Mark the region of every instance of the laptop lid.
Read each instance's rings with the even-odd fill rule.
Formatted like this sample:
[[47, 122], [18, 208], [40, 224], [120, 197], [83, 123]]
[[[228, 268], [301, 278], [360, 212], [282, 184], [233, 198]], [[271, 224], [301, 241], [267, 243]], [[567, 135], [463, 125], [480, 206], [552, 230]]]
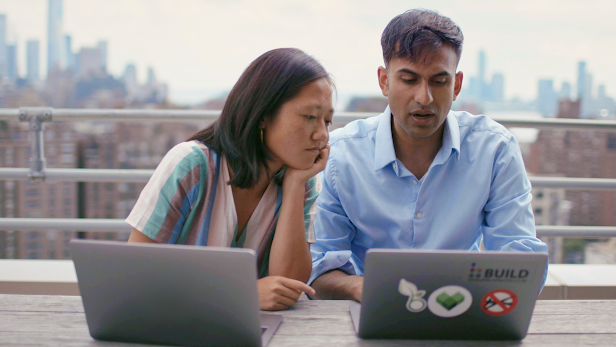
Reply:
[[351, 313], [361, 317], [353, 317], [358, 336], [366, 338], [451, 339], [521, 339], [526, 336], [532, 313], [543, 279], [547, 262], [547, 254], [539, 253], [473, 252], [447, 251], [396, 250], [375, 249], [367, 251], [364, 284], [361, 307], [351, 307]]
[[[154, 244], [131, 244], [116, 242], [71, 240], [70, 245], [90, 334], [94, 339], [158, 344], [215, 346], [235, 345], [258, 346], [262, 343], [262, 332], [256, 284], [257, 280], [255, 255], [252, 250], [240, 249]], [[271, 325], [263, 333], [264, 338], [269, 340], [282, 320], [281, 316], [269, 315], [263, 320]]]

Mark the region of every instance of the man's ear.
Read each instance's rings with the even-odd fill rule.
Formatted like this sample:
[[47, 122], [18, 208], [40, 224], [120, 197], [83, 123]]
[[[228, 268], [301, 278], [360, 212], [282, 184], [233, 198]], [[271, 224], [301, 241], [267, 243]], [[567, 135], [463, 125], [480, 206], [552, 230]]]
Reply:
[[460, 72], [457, 72], [455, 76], [454, 95], [453, 100], [455, 101], [460, 92], [462, 87], [463, 77], [463, 72], [459, 71]]
[[387, 97], [388, 95], [388, 79], [387, 70], [384, 66], [380, 66], [377, 71], [379, 83], [379, 85], [382, 91], [383, 96]]

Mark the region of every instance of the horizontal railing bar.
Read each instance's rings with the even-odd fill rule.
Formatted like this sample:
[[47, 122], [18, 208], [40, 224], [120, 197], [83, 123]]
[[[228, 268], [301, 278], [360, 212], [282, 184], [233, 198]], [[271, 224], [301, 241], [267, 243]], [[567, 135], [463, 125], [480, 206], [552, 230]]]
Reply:
[[[50, 168], [45, 170], [45, 175], [46, 179], [79, 182], [147, 182], [153, 173], [153, 170], [137, 169], [88, 169], [66, 168]], [[616, 190], [616, 179], [594, 178], [541, 177], [531, 176], [529, 178], [534, 188], [559, 188], [585, 190]], [[25, 180], [29, 178], [29, 168], [0, 168], [0, 180]]]
[[[134, 109], [56, 109], [50, 108], [53, 121], [140, 121], [144, 120], [153, 121], [203, 121], [216, 119], [220, 114], [220, 110], [204, 110]], [[611, 131], [616, 130], [616, 120], [590, 119], [537, 118], [523, 118], [499, 116], [489, 116], [494, 120], [508, 127], [538, 128], [544, 129], [590, 130]], [[346, 122], [378, 115], [378, 112], [337, 112], [334, 118], [335, 122]], [[0, 109], [0, 120], [18, 120], [20, 109]]]
[[38, 231], [57, 230], [82, 231], [103, 231], [130, 232], [133, 228], [122, 219], [88, 219], [66, 218], [0, 218], [0, 230], [34, 230]]
[[569, 226], [547, 225], [536, 226], [536, 232], [538, 237], [561, 237], [584, 238], [593, 238], [616, 237], [616, 227], [594, 226]]
[[558, 188], [584, 190], [616, 190], [616, 179], [604, 178], [581, 178], [559, 177], [545, 177], [529, 176], [529, 179], [533, 188]]
[[[77, 182], [147, 182], [155, 170], [135, 169], [88, 169], [66, 168], [49, 168], [44, 171], [46, 179]], [[0, 180], [25, 180], [29, 179], [30, 168], [0, 168]]]
[[[38, 231], [59, 230], [86, 231], [98, 231], [107, 232], [111, 231], [122, 232], [128, 232], [133, 229], [122, 219], [96, 219], [42, 218], [0, 218], [0, 230], [34, 230]], [[588, 238], [616, 237], [616, 227], [594, 226], [567, 226], [545, 225], [536, 226], [537, 236], [550, 237], [560, 236], [565, 237]]]

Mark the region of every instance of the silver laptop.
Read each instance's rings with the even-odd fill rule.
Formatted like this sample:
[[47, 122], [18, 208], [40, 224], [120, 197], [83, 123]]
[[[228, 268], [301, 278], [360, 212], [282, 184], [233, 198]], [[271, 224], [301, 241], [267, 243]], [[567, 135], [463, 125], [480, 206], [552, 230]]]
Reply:
[[156, 244], [131, 244], [116, 242], [71, 240], [70, 246], [90, 334], [94, 339], [117, 341], [175, 345], [208, 346], [256, 346], [267, 345], [282, 321], [282, 315], [260, 314], [257, 290], [256, 259], [253, 250]]
[[398, 250], [375, 250], [367, 251], [362, 303], [353, 303], [350, 308], [351, 317], [358, 336], [364, 338], [449, 339], [498, 340], [519, 340], [526, 336], [535, 303], [540, 291], [548, 259], [546, 253], [522, 253]]

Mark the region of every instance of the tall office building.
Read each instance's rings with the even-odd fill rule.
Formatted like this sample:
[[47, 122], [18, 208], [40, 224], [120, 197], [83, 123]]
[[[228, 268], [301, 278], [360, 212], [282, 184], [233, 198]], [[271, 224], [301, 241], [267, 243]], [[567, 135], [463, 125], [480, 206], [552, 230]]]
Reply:
[[48, 56], [47, 73], [54, 68], [62, 68], [64, 65], [62, 59], [63, 53], [62, 48], [63, 44], [62, 39], [62, 27], [63, 11], [62, 0], [49, 0], [48, 17]]
[[490, 91], [490, 99], [493, 101], [503, 101], [504, 99], [504, 75], [499, 73], [495, 73], [497, 74], [494, 74], [492, 79]]
[[40, 62], [39, 41], [35, 40], [27, 41], [27, 67], [26, 78], [30, 81], [38, 81], [40, 77]]
[[107, 58], [108, 60], [107, 51], [108, 46], [107, 41], [99, 41], [97, 47], [100, 50], [101, 54], [102, 65], [103, 71], [107, 72]]
[[480, 81], [481, 82], [485, 82], [486, 62], [486, 58], [485, 53], [483, 50], [479, 52], [478, 61], [478, 75], [477, 75]]
[[86, 78], [90, 76], [97, 75], [101, 75], [103, 72], [103, 56], [101, 51], [99, 48], [83, 47], [80, 50], [77, 63], [78, 67], [78, 76]]
[[586, 62], [582, 61], [581, 60], [578, 64], [577, 86], [577, 97], [578, 99], [582, 99], [584, 98], [584, 94], [586, 87]]
[[156, 78], [154, 70], [152, 67], [149, 67], [148, 70], [147, 79], [147, 83], [148, 85], [152, 85], [156, 84]]
[[17, 64], [17, 48], [16, 44], [12, 45], [6, 45], [7, 61], [7, 76], [11, 81], [15, 82], [19, 78]]
[[539, 80], [538, 85], [538, 109], [540, 113], [544, 116], [551, 115], [555, 115], [557, 108], [557, 99], [556, 94], [553, 87], [553, 80], [549, 79], [545, 79], [543, 80]]
[[485, 78], [486, 70], [486, 57], [485, 53], [482, 49], [479, 53], [478, 62], [478, 72], [477, 76], [479, 85], [478, 88], [479, 94], [478, 96], [480, 100], [485, 100], [488, 89], [486, 86], [486, 76]]
[[64, 38], [64, 46], [66, 61], [66, 69], [75, 71], [76, 69], [76, 63], [77, 59], [75, 54], [72, 51], [72, 37], [69, 35], [65, 35]]
[[559, 99], [567, 99], [571, 98], [571, 84], [567, 82], [563, 82], [561, 86], [561, 89], [559, 95]]
[[584, 92], [585, 97], [582, 101], [582, 115], [586, 117], [591, 116], [594, 112], [594, 106], [595, 102], [593, 92], [593, 75], [587, 72], [586, 77], [586, 82]]
[[0, 76], [6, 76], [8, 71], [7, 60], [6, 44], [7, 24], [7, 18], [5, 14], [0, 14]]

